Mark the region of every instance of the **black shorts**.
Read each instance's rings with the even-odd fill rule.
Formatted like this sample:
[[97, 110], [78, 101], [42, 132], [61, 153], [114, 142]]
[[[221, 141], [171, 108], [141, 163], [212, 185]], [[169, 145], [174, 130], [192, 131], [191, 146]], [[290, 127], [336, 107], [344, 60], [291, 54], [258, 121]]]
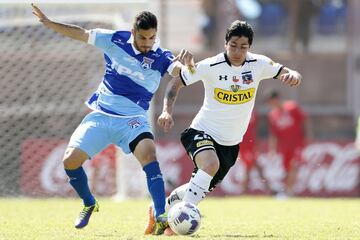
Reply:
[[195, 156], [200, 152], [206, 150], [214, 150], [218, 157], [220, 164], [219, 170], [215, 175], [210, 185], [209, 191], [213, 190], [216, 185], [223, 180], [230, 168], [235, 164], [239, 151], [239, 144], [231, 146], [226, 146], [218, 144], [211, 136], [202, 131], [197, 130], [189, 128], [182, 132], [181, 137], [181, 141], [187, 153], [193, 161], [195, 166], [193, 173], [194, 175], [198, 169], [195, 161]]

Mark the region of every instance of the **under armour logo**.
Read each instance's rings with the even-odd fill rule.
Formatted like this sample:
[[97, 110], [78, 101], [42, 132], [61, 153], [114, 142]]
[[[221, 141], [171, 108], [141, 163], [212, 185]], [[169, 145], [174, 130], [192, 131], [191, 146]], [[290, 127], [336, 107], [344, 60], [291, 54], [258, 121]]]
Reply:
[[227, 77], [229, 76], [225, 75], [219, 75], [219, 80], [227, 80]]

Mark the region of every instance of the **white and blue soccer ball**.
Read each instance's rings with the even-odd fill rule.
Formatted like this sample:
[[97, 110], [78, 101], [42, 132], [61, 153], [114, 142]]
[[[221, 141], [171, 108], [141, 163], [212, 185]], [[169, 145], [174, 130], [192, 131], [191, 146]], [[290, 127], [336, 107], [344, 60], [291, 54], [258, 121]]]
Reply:
[[168, 212], [169, 212], [172, 207], [176, 204], [182, 202], [183, 199], [187, 188], [188, 187], [188, 183], [185, 184], [173, 190], [167, 198], [166, 200], [165, 211]]
[[199, 229], [201, 222], [201, 217], [199, 209], [194, 204], [186, 202], [179, 202], [181, 203], [177, 203], [172, 207], [171, 208], [168, 213], [168, 222], [170, 227], [172, 231], [179, 235], [189, 235], [193, 234]]

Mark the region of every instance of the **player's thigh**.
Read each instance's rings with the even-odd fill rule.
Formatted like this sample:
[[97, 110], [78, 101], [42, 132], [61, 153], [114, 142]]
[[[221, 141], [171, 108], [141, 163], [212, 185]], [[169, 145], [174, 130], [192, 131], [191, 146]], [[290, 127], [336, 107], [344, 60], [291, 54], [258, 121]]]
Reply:
[[188, 154], [194, 162], [195, 166], [203, 170], [208, 170], [207, 172], [212, 175], [215, 174], [219, 167], [219, 160], [214, 147], [215, 143], [211, 136], [210, 136], [202, 131], [190, 128], [184, 131], [181, 135], [181, 141]]
[[87, 115], [76, 129], [72, 135], [69, 142], [68, 147], [75, 148], [79, 149], [87, 154], [89, 158], [91, 158], [102, 150], [111, 143], [109, 136], [108, 128], [110, 123], [109, 116], [95, 112], [92, 112]]
[[125, 154], [133, 153], [142, 165], [146, 164], [152, 161], [156, 160], [154, 137], [153, 136], [150, 125], [146, 117], [135, 117], [133, 118], [128, 118], [118, 119], [114, 120], [114, 124], [112, 126], [112, 135], [113, 143], [120, 147]]

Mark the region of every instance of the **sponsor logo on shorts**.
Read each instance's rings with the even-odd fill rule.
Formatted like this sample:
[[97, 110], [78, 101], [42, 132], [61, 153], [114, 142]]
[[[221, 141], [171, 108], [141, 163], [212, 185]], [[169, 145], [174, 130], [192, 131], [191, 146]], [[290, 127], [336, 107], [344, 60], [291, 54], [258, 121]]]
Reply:
[[254, 98], [255, 88], [252, 88], [244, 90], [240, 90], [236, 92], [228, 91], [219, 88], [215, 88], [214, 91], [214, 98], [218, 101], [225, 104], [242, 104], [250, 101]]
[[203, 140], [198, 142], [197, 141], [196, 147], [198, 147], [199, 149], [199, 147], [211, 145], [212, 147], [214, 145], [212, 141], [207, 140]]

